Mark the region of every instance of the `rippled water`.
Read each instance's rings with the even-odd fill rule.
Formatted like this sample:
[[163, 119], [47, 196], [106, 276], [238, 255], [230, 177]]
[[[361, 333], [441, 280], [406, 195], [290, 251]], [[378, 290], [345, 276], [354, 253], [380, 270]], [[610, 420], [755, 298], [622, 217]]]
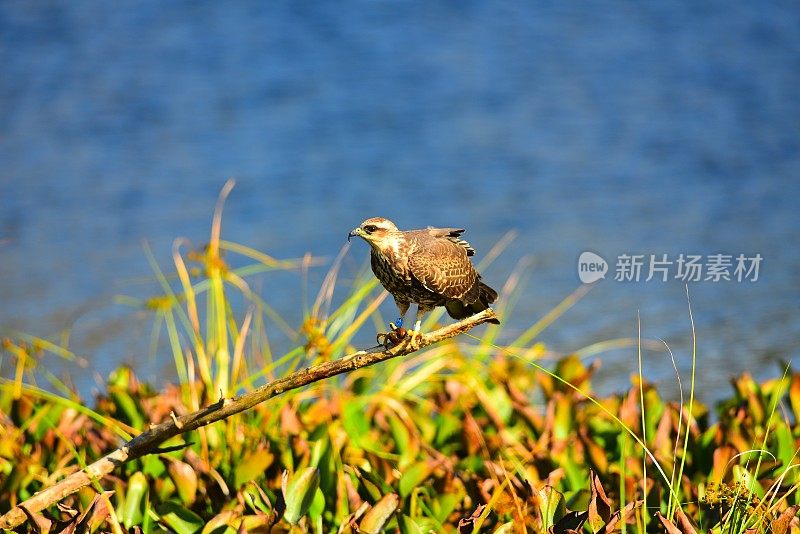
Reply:
[[[726, 393], [730, 375], [747, 369], [761, 377], [778, 374], [778, 362], [797, 356], [800, 337], [800, 266], [798, 194], [800, 190], [800, 11], [793, 2], [594, 2], [571, 8], [560, 2], [380, 2], [310, 3], [0, 2], [0, 326], [52, 337], [71, 326], [73, 348], [90, 359], [89, 370], [68, 369], [83, 391], [122, 360], [134, 363], [146, 377], [159, 382], [171, 364], [166, 350], [153, 362], [146, 357], [149, 319], [111, 301], [114, 294], [145, 296], [156, 292], [140, 242], [147, 239], [159, 259], [166, 263], [174, 236], [205, 240], [215, 197], [226, 177], [239, 179], [226, 208], [224, 236], [283, 257], [337, 254], [349, 229], [368, 216], [384, 215], [404, 227], [463, 226], [480, 255], [512, 228], [520, 235], [484, 277], [501, 286], [520, 258], [533, 258], [513, 315], [505, 319], [504, 337], [511, 339], [579, 286], [576, 261], [582, 251], [593, 250], [611, 262], [620, 254], [761, 254], [764, 258], [757, 283], [690, 283], [703, 399], [713, 400]], [[690, 330], [684, 286], [680, 281], [623, 283], [610, 276], [540, 336], [554, 352], [569, 352], [606, 339], [636, 335], [636, 312], [641, 314], [644, 337], [666, 339], [674, 348], [681, 370], [687, 370]], [[299, 276], [285, 275], [258, 281], [266, 298], [288, 317], [299, 317], [302, 291]], [[605, 354], [597, 385], [606, 390], [624, 387], [636, 366], [633, 348]], [[646, 375], [672, 388], [672, 366], [661, 351], [646, 353]], [[356, 242], [345, 263], [347, 277], [365, 264], [366, 245]]]

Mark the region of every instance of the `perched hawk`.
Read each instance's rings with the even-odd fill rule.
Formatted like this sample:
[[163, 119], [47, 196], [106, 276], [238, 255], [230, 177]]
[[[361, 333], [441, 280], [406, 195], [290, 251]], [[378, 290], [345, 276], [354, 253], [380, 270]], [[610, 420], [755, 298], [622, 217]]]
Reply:
[[415, 328], [412, 334], [412, 339], [419, 336], [422, 315], [436, 307], [444, 306], [453, 319], [464, 319], [487, 308], [497, 297], [497, 292], [485, 284], [469, 259], [476, 252], [468, 243], [459, 237], [465, 230], [454, 228], [433, 228], [405, 231], [398, 230], [395, 224], [384, 218], [377, 217], [368, 219], [349, 233], [348, 238], [359, 236], [369, 243], [371, 250], [371, 266], [375, 275], [388, 292], [392, 294], [400, 313], [396, 326], [400, 327], [411, 303], [418, 304]]

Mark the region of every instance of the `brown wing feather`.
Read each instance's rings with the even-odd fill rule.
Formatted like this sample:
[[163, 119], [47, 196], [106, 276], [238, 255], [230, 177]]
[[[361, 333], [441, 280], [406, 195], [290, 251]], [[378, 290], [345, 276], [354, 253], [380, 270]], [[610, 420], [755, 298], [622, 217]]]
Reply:
[[460, 228], [444, 228], [428, 227], [426, 230], [430, 235], [438, 237], [457, 237], [461, 235], [466, 229]]
[[460, 238], [461, 234], [465, 231], [463, 228], [439, 228], [429, 227], [425, 230], [431, 235], [437, 237], [447, 237], [450, 241], [459, 245], [466, 249], [468, 256], [473, 256], [476, 252], [466, 240]]
[[478, 274], [468, 258], [466, 248], [446, 238], [419, 235], [411, 236], [417, 241], [409, 258], [409, 267], [412, 275], [428, 289], [447, 299], [459, 299], [470, 303], [475, 301], [479, 295]]

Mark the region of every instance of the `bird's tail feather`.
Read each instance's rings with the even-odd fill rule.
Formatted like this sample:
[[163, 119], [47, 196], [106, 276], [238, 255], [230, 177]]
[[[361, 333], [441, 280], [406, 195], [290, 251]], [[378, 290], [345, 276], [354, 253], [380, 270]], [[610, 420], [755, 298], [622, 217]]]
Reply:
[[[496, 300], [497, 296], [497, 292], [482, 282], [479, 282], [479, 297], [474, 303], [468, 303], [458, 300], [451, 300], [446, 303], [445, 307], [448, 313], [453, 319], [460, 320], [480, 312], [488, 308], [490, 304]], [[490, 322], [494, 324], [500, 324], [499, 320], [493, 318]]]
[[480, 289], [480, 296], [479, 300], [485, 302], [487, 306], [492, 303], [497, 299], [498, 295], [496, 291], [484, 283], [479, 281]]

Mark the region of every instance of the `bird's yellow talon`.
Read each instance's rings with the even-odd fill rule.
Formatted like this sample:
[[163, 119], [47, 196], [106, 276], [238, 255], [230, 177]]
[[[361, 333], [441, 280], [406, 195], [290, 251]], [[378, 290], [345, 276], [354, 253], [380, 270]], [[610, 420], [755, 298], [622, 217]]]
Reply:
[[416, 330], [408, 331], [407, 339], [409, 346], [412, 350], [417, 350], [420, 348], [422, 339], [423, 336], [421, 332]]

